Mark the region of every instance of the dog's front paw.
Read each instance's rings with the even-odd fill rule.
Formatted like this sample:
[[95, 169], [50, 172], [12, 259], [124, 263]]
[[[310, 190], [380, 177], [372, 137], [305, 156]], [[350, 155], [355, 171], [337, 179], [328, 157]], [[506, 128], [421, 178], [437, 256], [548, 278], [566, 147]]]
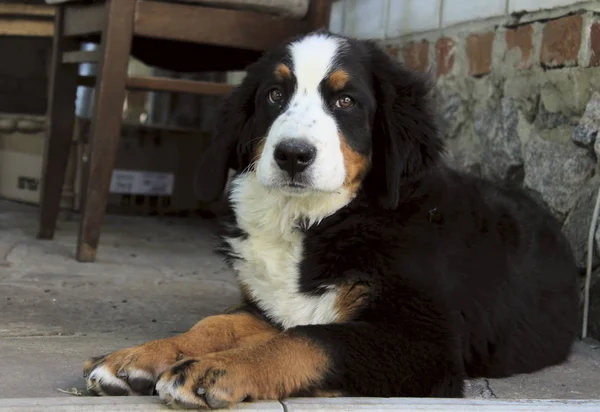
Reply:
[[166, 340], [157, 340], [138, 346], [117, 351], [105, 356], [95, 357], [87, 361], [84, 367], [84, 376], [88, 391], [96, 395], [113, 396], [141, 396], [153, 394], [156, 381], [161, 373], [178, 360], [179, 355], [175, 347]]
[[170, 406], [181, 408], [202, 408], [221, 409], [230, 407], [242, 401], [248, 397], [256, 398], [256, 392], [250, 370], [244, 362], [239, 362], [225, 354], [214, 354], [199, 358], [182, 360], [165, 371], [161, 376], [156, 385], [156, 389], [161, 400]]

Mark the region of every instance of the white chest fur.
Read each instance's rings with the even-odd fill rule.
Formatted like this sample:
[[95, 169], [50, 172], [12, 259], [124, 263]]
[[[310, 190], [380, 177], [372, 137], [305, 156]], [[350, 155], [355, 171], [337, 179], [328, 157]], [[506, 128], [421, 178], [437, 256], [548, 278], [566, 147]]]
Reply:
[[232, 184], [231, 199], [238, 226], [249, 235], [245, 238], [232, 238], [226, 239], [237, 258], [234, 262], [234, 268], [240, 281], [261, 309], [274, 320], [280, 323], [285, 329], [300, 325], [334, 323], [338, 317], [336, 306], [337, 291], [334, 287], [323, 285], [327, 290], [316, 297], [299, 292], [299, 266], [303, 257], [303, 233], [296, 228], [296, 223], [300, 217], [307, 219], [310, 225], [317, 224], [324, 218], [347, 204], [350, 199], [347, 193], [323, 194], [298, 197], [291, 197], [263, 187], [256, 179], [253, 173], [237, 176]]

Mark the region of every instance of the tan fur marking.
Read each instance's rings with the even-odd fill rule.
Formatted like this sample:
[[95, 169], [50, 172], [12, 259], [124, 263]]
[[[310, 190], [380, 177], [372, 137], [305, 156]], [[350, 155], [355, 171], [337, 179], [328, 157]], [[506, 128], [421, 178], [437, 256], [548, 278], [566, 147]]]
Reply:
[[282, 63], [280, 63], [276, 68], [274, 72], [274, 74], [277, 80], [281, 82], [282, 81], [287, 78], [291, 78], [291, 72], [290, 68], [286, 65]]
[[84, 366], [84, 374], [89, 373], [94, 366], [100, 363], [114, 373], [124, 368], [128, 368], [146, 371], [157, 376], [182, 357], [196, 357], [205, 355], [209, 353], [247, 346], [265, 342], [277, 335], [279, 331], [268, 324], [247, 313], [226, 314], [208, 317], [199, 322], [187, 332], [170, 338], [156, 340], [137, 346], [114, 352], [100, 360], [90, 359]]
[[369, 291], [369, 287], [362, 283], [348, 283], [350, 284], [345, 284], [340, 287], [335, 303], [335, 307], [338, 314], [338, 322], [343, 322], [351, 320], [366, 302]]
[[[327, 355], [321, 348], [304, 338], [293, 337], [283, 333], [267, 342], [251, 347], [242, 348], [208, 355], [198, 359], [183, 372], [185, 379], [183, 390], [194, 395], [198, 386], [203, 387], [212, 399], [218, 398], [219, 404], [231, 406], [247, 397], [253, 400], [274, 400], [286, 397], [296, 392], [311, 390], [321, 382], [328, 369], [330, 361]], [[172, 381], [177, 378], [170, 368], [160, 379]]]
[[370, 163], [370, 159], [363, 155], [354, 151], [348, 144], [345, 136], [340, 133], [341, 150], [344, 158], [344, 164], [346, 172], [346, 178], [344, 184], [351, 192], [355, 192], [360, 186], [360, 184], [365, 175]]
[[208, 317], [198, 323], [187, 332], [173, 338], [180, 351], [187, 356], [199, 356], [205, 353], [212, 353], [246, 346], [250, 343], [255, 345], [258, 335], [264, 339], [270, 339], [280, 332], [266, 322], [246, 313], [239, 313], [228, 315], [220, 315]]
[[261, 348], [257, 347], [255, 353], [259, 354], [256, 365], [267, 365], [267, 370], [263, 372], [265, 376], [255, 379], [258, 394], [269, 399], [276, 399], [288, 396], [293, 393], [319, 384], [322, 380], [329, 367], [330, 361], [325, 351], [305, 338], [292, 337], [283, 333], [266, 344]]
[[119, 371], [130, 368], [130, 369], [146, 371], [156, 377], [171, 365], [177, 361], [179, 354], [177, 348], [170, 339], [159, 339], [145, 344], [125, 349], [119, 350], [110, 354], [98, 361], [91, 359], [86, 362], [84, 366], [84, 376], [87, 376], [95, 366], [100, 364], [113, 374], [117, 374]]
[[346, 85], [350, 79], [350, 75], [346, 71], [342, 70], [337, 70], [332, 73], [329, 77], [328, 81], [330, 86], [333, 90], [342, 90]]

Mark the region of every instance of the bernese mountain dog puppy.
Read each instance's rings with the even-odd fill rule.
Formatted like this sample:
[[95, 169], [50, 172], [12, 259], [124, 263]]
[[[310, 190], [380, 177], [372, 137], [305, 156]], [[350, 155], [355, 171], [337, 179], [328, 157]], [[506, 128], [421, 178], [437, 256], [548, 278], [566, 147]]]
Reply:
[[579, 295], [577, 270], [570, 248], [553, 216], [521, 191], [459, 173], [444, 165], [442, 141], [430, 101], [429, 81], [388, 57], [374, 42], [351, 39], [319, 31], [294, 40], [250, 66], [244, 82], [225, 100], [214, 141], [202, 158], [199, 190], [205, 200], [216, 200], [225, 188], [229, 169], [237, 170], [230, 189], [231, 219], [225, 227], [221, 249], [236, 272], [244, 303], [230, 312], [203, 319], [188, 332], [88, 360], [84, 372], [89, 390], [102, 395], [148, 395], [154, 393], [171, 406], [221, 408], [244, 401], [298, 396], [461, 397], [466, 377], [501, 377], [534, 371], [565, 361], [577, 333]]

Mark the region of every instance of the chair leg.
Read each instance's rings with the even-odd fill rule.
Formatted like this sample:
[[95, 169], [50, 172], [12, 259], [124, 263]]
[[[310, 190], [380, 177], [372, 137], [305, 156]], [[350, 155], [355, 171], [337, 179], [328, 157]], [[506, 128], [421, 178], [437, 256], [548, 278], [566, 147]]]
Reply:
[[315, 30], [323, 28], [328, 28], [332, 4], [332, 0], [311, 0], [310, 5], [309, 12], [307, 18], [310, 30]]
[[83, 205], [76, 257], [80, 262], [94, 262], [100, 236], [100, 227], [105, 213], [110, 183], [119, 145], [123, 103], [125, 96], [128, 64], [133, 34], [134, 16], [136, 0], [107, 0], [106, 5], [107, 17], [100, 47], [100, 59], [96, 84], [94, 111], [90, 128], [90, 140], [89, 173], [87, 179], [87, 187]]
[[57, 9], [50, 78], [48, 118], [49, 122], [46, 138], [40, 200], [40, 214], [38, 238], [43, 239], [52, 239], [54, 235], [69, 156], [72, 143], [75, 117], [75, 106], [77, 83], [78, 65], [72, 64], [62, 64], [62, 52], [78, 49], [79, 41], [63, 36], [64, 20], [64, 6]]

